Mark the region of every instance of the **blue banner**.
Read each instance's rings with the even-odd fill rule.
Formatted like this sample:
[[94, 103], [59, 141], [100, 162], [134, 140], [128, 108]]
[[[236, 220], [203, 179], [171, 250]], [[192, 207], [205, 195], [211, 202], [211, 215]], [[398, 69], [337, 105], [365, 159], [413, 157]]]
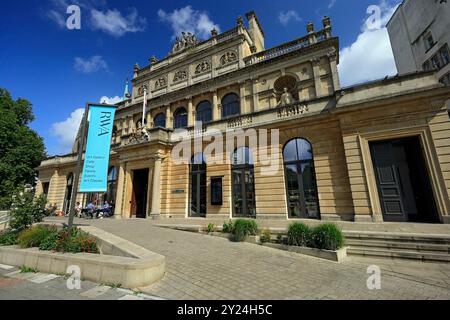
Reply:
[[82, 176], [81, 180], [80, 191], [82, 193], [101, 192], [107, 192], [107, 179], [110, 153], [110, 149], [112, 134], [114, 119], [116, 108], [112, 106], [94, 106], [89, 107], [89, 128]]

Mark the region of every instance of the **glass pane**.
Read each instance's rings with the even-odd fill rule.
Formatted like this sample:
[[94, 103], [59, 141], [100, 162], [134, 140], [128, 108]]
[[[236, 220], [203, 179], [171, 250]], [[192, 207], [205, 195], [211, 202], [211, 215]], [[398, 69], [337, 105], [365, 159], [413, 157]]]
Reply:
[[287, 193], [288, 202], [289, 210], [290, 215], [294, 217], [300, 217], [301, 211], [300, 203], [301, 199], [299, 185], [297, 165], [293, 164], [291, 165], [287, 165], [285, 168], [286, 175]]
[[198, 189], [197, 186], [198, 178], [197, 174], [193, 174], [192, 176], [191, 174], [191, 213], [196, 214], [200, 213], [199, 212], [199, 210], [197, 200]]
[[212, 108], [210, 102], [206, 101], [203, 101], [198, 105], [196, 113], [196, 120], [204, 123], [206, 122], [210, 122], [212, 119]]
[[222, 100], [222, 118], [225, 118], [240, 114], [240, 103], [239, 98], [236, 94], [232, 93], [225, 96]]
[[304, 196], [306, 209], [306, 214], [308, 218], [319, 218], [319, 209], [318, 202], [316, 181], [314, 177], [314, 169], [312, 163], [309, 163], [305, 163], [301, 164], [302, 176], [304, 192]]
[[298, 160], [297, 157], [296, 140], [291, 140], [291, 141], [287, 143], [285, 147], [283, 152], [284, 160], [285, 162], [294, 161]]
[[200, 176], [200, 205], [199, 203], [200, 209], [200, 214], [202, 215], [206, 215], [207, 199], [206, 193], [207, 191], [207, 178], [206, 173], [199, 174]]
[[312, 160], [313, 156], [312, 153], [312, 149], [311, 145], [307, 140], [301, 139], [297, 139], [298, 161], [299, 160]]
[[180, 108], [175, 112], [174, 119], [174, 128], [180, 128], [187, 127], [187, 114], [186, 109], [182, 108]]
[[245, 170], [245, 190], [247, 210], [247, 215], [252, 216], [256, 215], [255, 208], [255, 202], [254, 181], [254, 173], [252, 169], [247, 169], [249, 170]]
[[253, 164], [253, 160], [252, 153], [250, 149], [246, 147], [243, 147], [239, 148], [233, 153], [232, 158], [232, 164], [235, 165], [241, 165], [248, 164], [252, 165]]
[[154, 127], [160, 127], [165, 128], [166, 126], [166, 118], [164, 114], [161, 113], [157, 115], [154, 120]]

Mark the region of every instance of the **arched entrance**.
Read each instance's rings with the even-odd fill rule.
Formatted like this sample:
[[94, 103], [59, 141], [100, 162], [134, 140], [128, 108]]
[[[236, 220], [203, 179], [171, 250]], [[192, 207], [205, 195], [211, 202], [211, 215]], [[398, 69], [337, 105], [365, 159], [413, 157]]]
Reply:
[[283, 149], [287, 202], [289, 215], [290, 218], [302, 218], [319, 219], [320, 217], [318, 196], [312, 148], [310, 142], [305, 139], [297, 138], [288, 142]]

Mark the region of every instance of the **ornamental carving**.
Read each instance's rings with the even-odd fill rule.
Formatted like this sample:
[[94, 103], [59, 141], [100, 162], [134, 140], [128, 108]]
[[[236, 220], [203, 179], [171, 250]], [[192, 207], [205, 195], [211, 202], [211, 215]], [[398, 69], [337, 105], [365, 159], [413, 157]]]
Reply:
[[181, 71], [177, 71], [174, 76], [173, 81], [173, 82], [177, 82], [187, 79], [187, 71], [185, 70], [179, 70]]
[[147, 90], [148, 90], [148, 89], [147, 85], [142, 85], [138, 88], [137, 92], [138, 96], [140, 96], [144, 95], [144, 91]]
[[177, 37], [173, 46], [171, 53], [174, 54], [179, 52], [187, 48], [197, 45], [199, 42], [196, 36], [190, 32], [182, 32], [182, 36], [181, 37]]
[[208, 71], [211, 70], [211, 66], [209, 62], [205, 61], [204, 61], [197, 65], [195, 72], [195, 74], [200, 74]]
[[237, 60], [237, 56], [235, 52], [230, 51], [226, 53], [220, 58], [220, 65], [222, 66], [233, 62]]
[[159, 89], [167, 86], [167, 82], [165, 78], [163, 77], [155, 81], [155, 89]]

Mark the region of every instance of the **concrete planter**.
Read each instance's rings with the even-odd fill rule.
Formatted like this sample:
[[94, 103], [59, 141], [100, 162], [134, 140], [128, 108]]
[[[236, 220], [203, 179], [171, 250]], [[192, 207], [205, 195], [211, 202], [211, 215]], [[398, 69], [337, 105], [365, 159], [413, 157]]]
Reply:
[[323, 259], [339, 262], [343, 261], [347, 256], [347, 247], [342, 248], [336, 251], [324, 250], [313, 248], [295, 246], [291, 246], [282, 244], [268, 243], [264, 243], [263, 246], [297, 253], [311, 256]]
[[119, 284], [123, 287], [128, 288], [135, 288], [148, 286], [158, 281], [164, 276], [165, 270], [165, 257], [118, 237], [93, 227], [80, 227], [98, 239], [98, 245], [102, 254], [73, 253], [61, 253], [46, 251], [42, 251], [36, 248], [26, 249], [22, 249], [17, 246], [0, 247], [0, 263], [19, 267], [24, 266], [35, 269], [45, 273], [66, 273], [68, 266], [79, 266], [81, 273], [81, 278], [99, 283], [114, 284]]

